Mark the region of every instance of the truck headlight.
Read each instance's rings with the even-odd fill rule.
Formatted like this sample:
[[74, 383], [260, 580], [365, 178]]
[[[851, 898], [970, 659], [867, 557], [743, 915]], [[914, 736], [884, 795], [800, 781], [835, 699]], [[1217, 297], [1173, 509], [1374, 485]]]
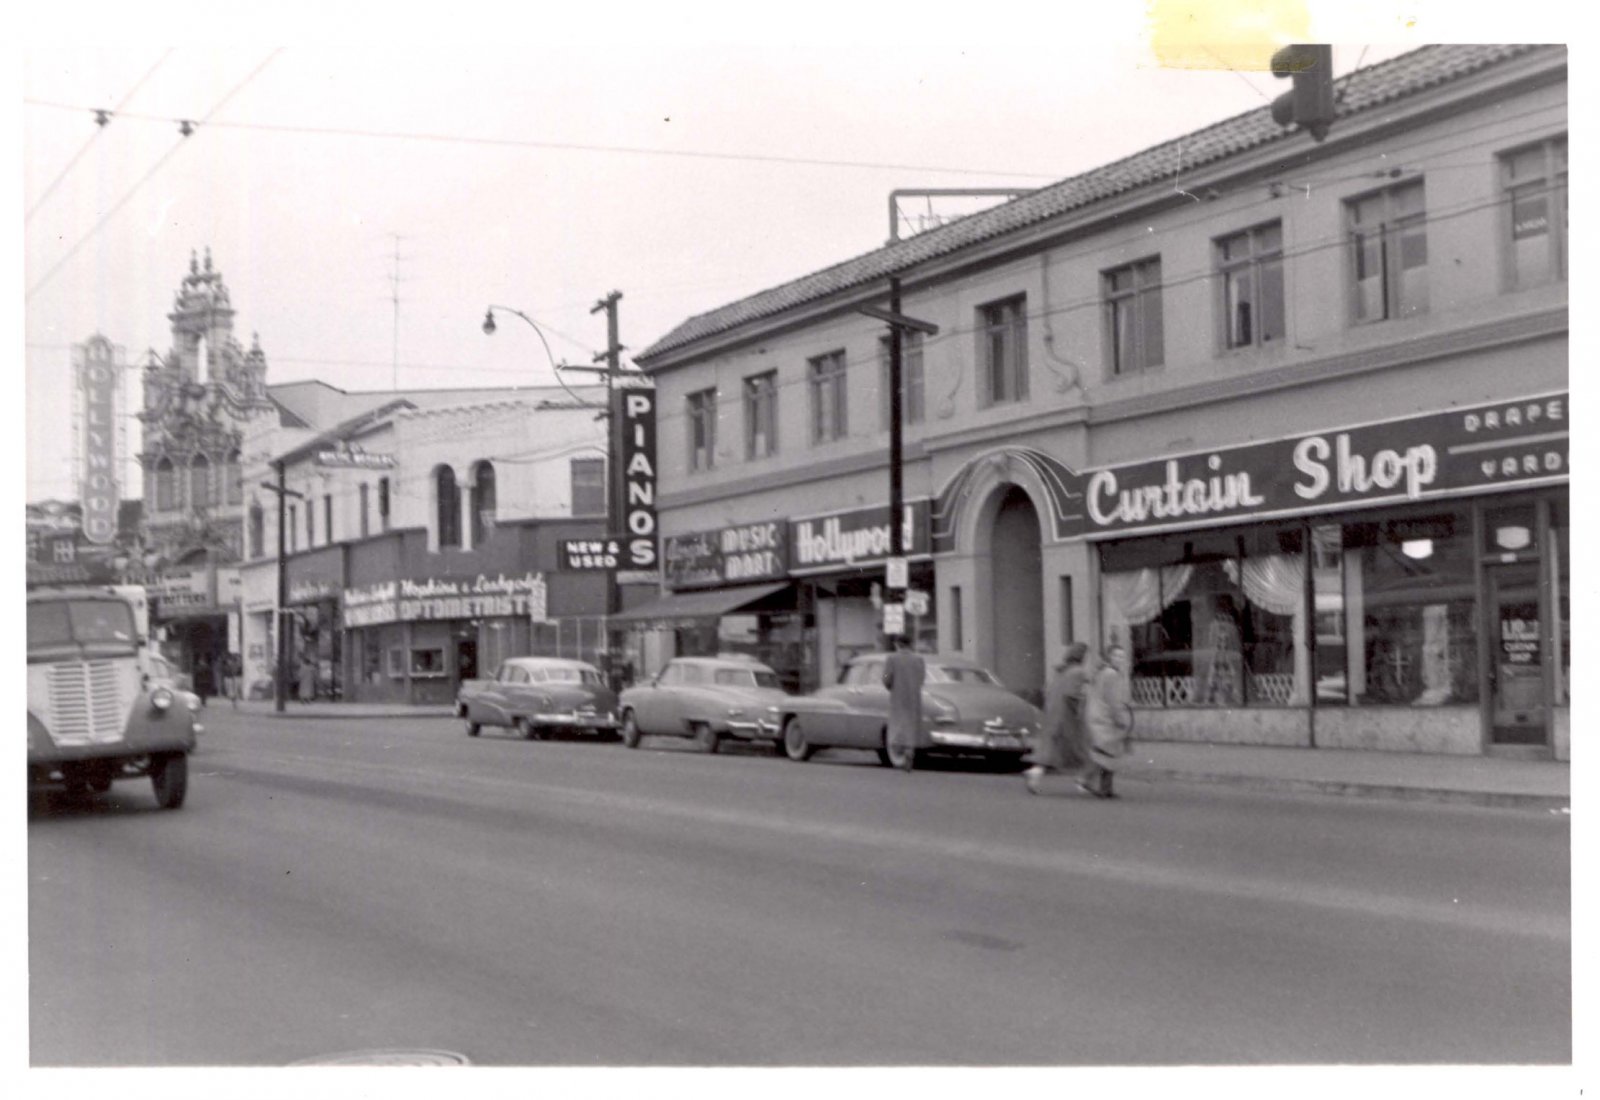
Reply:
[[170, 690], [165, 687], [159, 687], [150, 695], [150, 704], [155, 710], [164, 712], [169, 709], [173, 701], [173, 696]]

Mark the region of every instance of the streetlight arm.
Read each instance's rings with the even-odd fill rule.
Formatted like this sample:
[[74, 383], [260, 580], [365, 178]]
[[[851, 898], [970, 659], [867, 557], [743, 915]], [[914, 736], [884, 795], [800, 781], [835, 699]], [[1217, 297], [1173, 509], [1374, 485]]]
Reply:
[[542, 330], [526, 313], [512, 307], [491, 303], [487, 308], [482, 328], [486, 335], [493, 335], [496, 330], [494, 315], [497, 310], [514, 315], [526, 323], [537, 335], [546, 353], [552, 369], [553, 377], [572, 399], [584, 407], [595, 408], [599, 407], [585, 401], [568, 387], [560, 375], [564, 366], [556, 360], [549, 343]]

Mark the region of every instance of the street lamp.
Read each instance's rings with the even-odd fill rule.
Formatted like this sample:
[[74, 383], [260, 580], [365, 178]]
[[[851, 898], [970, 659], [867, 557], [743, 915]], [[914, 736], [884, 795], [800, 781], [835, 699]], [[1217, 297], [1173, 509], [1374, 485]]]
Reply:
[[[603, 367], [570, 364], [557, 362], [540, 327], [522, 311], [502, 305], [488, 305], [481, 328], [486, 335], [493, 335], [497, 328], [494, 316], [496, 311], [510, 313], [522, 319], [538, 336], [550, 360], [557, 383], [582, 407], [596, 408], [573, 392], [561, 377], [564, 370], [594, 373], [604, 376], [607, 393], [606, 404], [599, 416], [607, 419], [607, 448], [606, 489], [608, 537], [616, 534], [619, 527], [618, 453], [619, 427], [612, 399], [615, 379], [622, 374], [620, 357], [623, 347], [619, 342], [617, 312], [621, 291], [612, 291], [591, 309], [591, 314], [604, 311], [607, 315], [608, 327], [607, 350], [596, 355], [595, 362], [606, 361]], [[605, 650], [608, 663], [612, 655], [610, 619], [621, 609], [620, 593], [616, 570], [606, 570], [605, 635]]]

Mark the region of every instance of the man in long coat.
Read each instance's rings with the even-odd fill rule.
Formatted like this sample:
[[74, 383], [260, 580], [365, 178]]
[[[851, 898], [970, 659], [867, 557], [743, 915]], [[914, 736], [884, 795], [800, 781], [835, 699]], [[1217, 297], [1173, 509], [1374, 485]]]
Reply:
[[1083, 773], [1094, 765], [1089, 754], [1089, 739], [1084, 707], [1089, 675], [1084, 663], [1088, 648], [1084, 643], [1074, 642], [1064, 650], [1062, 661], [1046, 688], [1043, 722], [1032, 755], [1033, 766], [1024, 774], [1029, 792], [1039, 794], [1039, 782], [1047, 772], [1067, 772], [1080, 775], [1080, 785], [1084, 785]]
[[919, 655], [911, 651], [908, 639], [899, 635], [895, 641], [895, 651], [886, 658], [883, 682], [890, 692], [887, 739], [891, 763], [909, 772], [913, 767], [915, 750], [920, 734], [922, 718], [922, 690], [925, 678], [925, 663]]

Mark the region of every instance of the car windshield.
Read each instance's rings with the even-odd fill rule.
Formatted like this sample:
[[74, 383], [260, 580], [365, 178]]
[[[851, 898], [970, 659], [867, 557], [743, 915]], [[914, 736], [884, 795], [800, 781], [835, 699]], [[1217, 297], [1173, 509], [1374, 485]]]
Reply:
[[780, 683], [775, 673], [765, 669], [717, 669], [714, 673], [714, 683], [721, 685], [780, 689]]
[[926, 681], [932, 683], [978, 684], [997, 685], [998, 681], [987, 670], [971, 667], [943, 665], [928, 665], [926, 672]]
[[556, 682], [571, 683], [580, 683], [591, 686], [600, 686], [601, 680], [599, 673], [595, 670], [570, 667], [551, 667], [545, 670], [548, 680]]
[[91, 600], [34, 602], [27, 606], [27, 635], [29, 648], [47, 647], [75, 642], [91, 644], [122, 643], [131, 647], [135, 640], [132, 614], [126, 604], [109, 600]]

